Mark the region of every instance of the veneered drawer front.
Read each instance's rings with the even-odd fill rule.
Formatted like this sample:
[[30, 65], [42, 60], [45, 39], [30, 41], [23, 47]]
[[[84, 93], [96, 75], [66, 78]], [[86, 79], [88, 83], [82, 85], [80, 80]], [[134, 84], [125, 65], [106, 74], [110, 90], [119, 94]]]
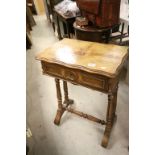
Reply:
[[64, 78], [67, 80], [74, 82], [78, 82], [79, 78], [79, 74], [78, 71], [70, 69], [66, 69], [68, 70], [64, 69]]
[[51, 76], [57, 77], [63, 79], [67, 81], [69, 81], [75, 84], [79, 84], [85, 86], [89, 88], [96, 89], [102, 91], [106, 91], [106, 78], [102, 76], [93, 74], [83, 71], [77, 69], [73, 69], [63, 66], [55, 64], [53, 64], [42, 62], [43, 73], [47, 74]]
[[105, 79], [101, 78], [98, 77], [92, 74], [82, 72], [84, 73], [80, 74], [80, 82], [86, 85], [91, 86], [102, 89], [105, 89]]
[[42, 65], [43, 73], [53, 76], [63, 77], [63, 68], [57, 65], [52, 64], [48, 63], [42, 62]]

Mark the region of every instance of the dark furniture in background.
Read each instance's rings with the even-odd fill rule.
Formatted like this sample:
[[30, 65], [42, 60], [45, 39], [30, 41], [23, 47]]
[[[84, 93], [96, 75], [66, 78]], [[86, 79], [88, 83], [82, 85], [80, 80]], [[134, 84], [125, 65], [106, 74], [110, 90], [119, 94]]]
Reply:
[[75, 17], [68, 17], [62, 14], [58, 11], [54, 9], [54, 11], [56, 19], [57, 26], [58, 36], [59, 40], [63, 38], [62, 35], [60, 25], [60, 21], [63, 22], [64, 35], [65, 33], [67, 37], [70, 38], [70, 33], [72, 32], [73, 34], [73, 24], [75, 20]]
[[122, 34], [124, 35], [121, 35], [120, 40], [120, 45], [125, 46], [129, 46], [129, 24], [127, 24], [127, 32], [125, 33]]
[[99, 28], [92, 26], [81, 26], [81, 27], [74, 22], [74, 26], [73, 24], [75, 31], [75, 35], [77, 39], [88, 41], [99, 42], [103, 42], [104, 40], [107, 44], [109, 41], [110, 34], [111, 32], [111, 28]]
[[81, 11], [82, 16], [86, 17], [87, 19], [93, 23], [93, 25], [101, 27], [110, 27], [119, 24], [120, 12], [120, 0], [76, 0], [78, 6]]
[[79, 39], [83, 40], [99, 42], [103, 42], [107, 43], [111, 40], [116, 39], [120, 39], [120, 43], [124, 35], [124, 25], [120, 23], [119, 12], [120, 14], [120, 0], [75, 0], [81, 12], [81, 14], [89, 20], [89, 25], [87, 26], [80, 27], [76, 24], [74, 23], [76, 18], [77, 17], [68, 17], [64, 15], [58, 10], [54, 9], [54, 6], [63, 1], [61, 0], [44, 0], [47, 1], [49, 11], [52, 16], [52, 20], [51, 20], [54, 32], [56, 27], [57, 27], [58, 36], [59, 40], [65, 37], [71, 38], [70, 33], [75, 34], [76, 38]]
[[56, 5], [62, 1], [64, 0], [48, 0], [50, 1], [51, 9], [51, 14], [54, 15], [54, 6]]
[[32, 45], [32, 42], [29, 34], [26, 32], [26, 49], [30, 49]]
[[[50, 21], [52, 24], [54, 32], [55, 32], [55, 29], [57, 25], [58, 38], [60, 39], [64, 38], [62, 36], [60, 25], [61, 22], [63, 27], [63, 29], [65, 36], [70, 37], [70, 33], [68, 32], [72, 32], [73, 34], [74, 30], [72, 26], [73, 24], [73, 23], [75, 20], [75, 18], [70, 18], [63, 15], [58, 11], [54, 9], [54, 6], [63, 1], [64, 0], [45, 0], [46, 2], [47, 7], [50, 20]], [[52, 20], [51, 18], [52, 15]]]
[[54, 6], [63, 0], [42, 0], [44, 1], [44, 5], [46, 13], [46, 14], [48, 21], [52, 23], [52, 26], [55, 33], [56, 16], [55, 18], [54, 10]]
[[31, 34], [30, 34], [32, 30], [32, 28], [35, 24], [36, 26], [36, 23], [33, 17], [30, 7], [27, 5], [26, 6], [26, 49], [30, 49], [32, 45], [31, 36]]
[[118, 31], [115, 32], [111, 31], [110, 40], [111, 43], [116, 44], [123, 46], [129, 46], [129, 25], [127, 21], [122, 21], [120, 25], [119, 24], [119, 28]]
[[29, 6], [27, 4], [26, 7], [26, 24], [29, 25], [29, 29], [32, 30], [32, 28], [35, 24], [36, 26], [36, 23], [33, 17], [33, 15]]
[[35, 7], [34, 2], [33, 0], [26, 0], [26, 2], [30, 9], [32, 13], [32, 14], [37, 15], [37, 12]]
[[120, 38], [120, 37], [122, 34], [118, 32], [120, 31], [119, 30], [121, 24], [116, 25], [109, 27], [105, 28], [101, 28], [94, 26], [80, 26], [76, 24], [76, 21], [73, 26], [74, 26], [75, 31], [75, 35], [77, 39], [88, 41], [99, 42], [109, 43], [109, 42], [112, 38], [112, 34], [119, 33], [119, 35], [120, 36], [116, 36], [114, 37]]
[[89, 41], [102, 42], [108, 43], [112, 34], [119, 31], [120, 25], [120, 0], [76, 0], [78, 6], [81, 12], [81, 15], [84, 17], [89, 21], [87, 26], [81, 26], [81, 27], [76, 24], [74, 24], [75, 32], [77, 40], [78, 39], [85, 40]]

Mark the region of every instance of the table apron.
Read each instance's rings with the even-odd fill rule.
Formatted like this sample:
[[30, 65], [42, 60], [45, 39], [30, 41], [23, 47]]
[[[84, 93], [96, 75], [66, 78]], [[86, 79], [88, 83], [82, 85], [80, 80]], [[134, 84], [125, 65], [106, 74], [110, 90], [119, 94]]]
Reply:
[[107, 94], [115, 92], [116, 89], [118, 84], [118, 78], [111, 78], [104, 76], [96, 74], [93, 74], [82, 70], [70, 68], [56, 64], [53, 64], [42, 61], [42, 64], [43, 74], [47, 75], [64, 80], [76, 85], [80, 85], [94, 90], [102, 92]]

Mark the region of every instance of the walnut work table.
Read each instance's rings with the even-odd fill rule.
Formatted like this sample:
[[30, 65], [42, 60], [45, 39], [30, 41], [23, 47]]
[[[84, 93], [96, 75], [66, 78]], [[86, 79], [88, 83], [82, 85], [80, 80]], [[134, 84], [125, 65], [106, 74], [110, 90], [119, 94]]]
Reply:
[[[117, 98], [117, 94], [119, 79], [120, 72], [122, 68], [124, 62], [128, 55], [128, 51], [127, 47], [120, 46], [109, 44], [104, 44], [86, 41], [70, 39], [66, 38], [57, 42], [51, 47], [46, 49], [42, 52], [37, 55], [36, 59], [41, 61], [43, 73], [50, 76], [55, 77], [56, 88], [58, 103], [58, 108], [54, 123], [59, 126], [62, 115], [66, 111], [73, 113], [82, 117], [101, 124], [106, 126], [105, 129], [103, 138], [101, 146], [107, 147], [112, 127], [116, 116], [115, 112], [116, 110]], [[102, 92], [108, 94], [108, 103], [106, 117], [105, 121], [84, 113], [71, 108], [70, 104], [72, 104], [74, 100], [69, 99], [68, 94], [67, 82], [72, 82], [70, 83], [81, 85], [88, 88]], [[62, 104], [62, 98], [60, 84], [60, 79], [63, 80], [64, 96], [64, 101]]]

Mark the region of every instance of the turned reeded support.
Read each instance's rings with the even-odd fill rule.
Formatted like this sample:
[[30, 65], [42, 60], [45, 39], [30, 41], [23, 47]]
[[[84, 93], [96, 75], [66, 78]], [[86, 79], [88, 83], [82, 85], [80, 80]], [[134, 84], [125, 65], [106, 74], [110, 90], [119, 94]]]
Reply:
[[[56, 85], [56, 89], [58, 104], [58, 108], [56, 116], [54, 122], [57, 126], [58, 124], [59, 126], [61, 118], [65, 110], [66, 110], [62, 103], [62, 98], [60, 84], [60, 80], [56, 78], [55, 81]], [[68, 95], [68, 91], [67, 82], [65, 81], [63, 81], [64, 95], [65, 99], [63, 103], [64, 103], [66, 107], [70, 104], [73, 104], [73, 100], [69, 99]]]
[[[114, 103], [113, 114], [113, 119], [117, 119], [115, 118], [117, 117], [116, 114], [117, 100], [117, 95], [118, 89], [118, 85], [117, 83], [116, 90], [114, 93], [114, 96], [113, 103], [114, 101], [113, 105]], [[115, 120], [113, 120], [113, 121], [114, 121]]]
[[73, 109], [72, 108], [68, 108], [68, 105], [73, 103], [73, 100], [70, 100], [68, 96], [68, 91], [67, 82], [65, 81], [63, 81], [64, 95], [64, 104], [62, 104], [62, 98], [60, 85], [60, 81], [59, 79], [55, 79], [56, 87], [57, 96], [58, 104], [58, 108], [56, 116], [54, 122], [57, 125], [61, 124], [60, 123], [61, 118], [65, 110], [67, 111], [75, 114], [88, 119], [95, 122], [99, 123], [103, 125], [106, 125], [104, 133], [104, 138], [103, 136], [102, 144], [100, 144], [104, 147], [107, 147], [109, 139], [111, 132], [112, 127], [114, 122], [114, 118], [116, 117], [115, 111], [116, 111], [117, 98], [117, 94], [118, 86], [116, 87], [115, 91], [108, 94], [108, 104], [107, 109], [106, 122], [95, 117], [81, 112]]
[[69, 99], [68, 94], [68, 89], [67, 82], [65, 81], [63, 81], [63, 85], [64, 93], [64, 102], [63, 103], [67, 105], [72, 104], [73, 104], [73, 100]]
[[114, 94], [108, 94], [108, 103], [107, 112], [106, 121], [107, 121], [104, 133], [104, 138], [103, 136], [102, 144], [100, 144], [104, 147], [107, 147], [111, 131], [113, 124], [114, 114], [114, 110], [115, 104], [114, 106], [114, 101], [115, 97], [114, 99]]
[[109, 93], [108, 96], [108, 104], [107, 108], [106, 121], [107, 122], [106, 125], [104, 135], [102, 142], [102, 144], [101, 144], [103, 147], [107, 147], [111, 131], [113, 125], [115, 120], [116, 120], [116, 116], [117, 118], [116, 114], [117, 98], [118, 86], [118, 82], [115, 88], [115, 91], [113, 93]]
[[60, 124], [61, 117], [64, 112], [64, 109], [62, 103], [62, 97], [61, 92], [60, 83], [59, 79], [55, 79], [56, 86], [56, 90], [58, 103], [58, 108], [56, 116], [54, 122], [57, 126], [58, 125]]

